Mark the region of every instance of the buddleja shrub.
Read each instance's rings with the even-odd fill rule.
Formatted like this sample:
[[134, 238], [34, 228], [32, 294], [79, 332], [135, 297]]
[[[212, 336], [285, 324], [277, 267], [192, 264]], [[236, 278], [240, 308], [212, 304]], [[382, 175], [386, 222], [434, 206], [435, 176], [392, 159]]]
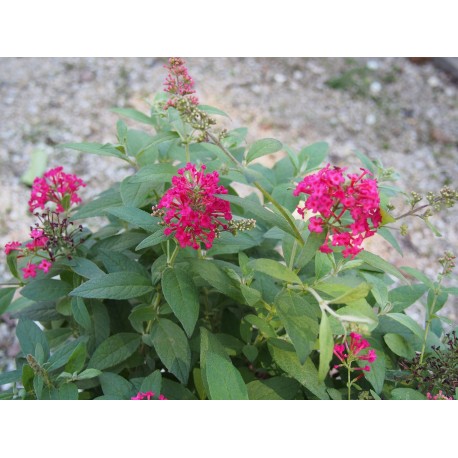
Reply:
[[[437, 314], [457, 288], [443, 286], [442, 279], [452, 271], [454, 256], [446, 253], [437, 279], [431, 279], [412, 267], [399, 269], [363, 247], [365, 240], [377, 234], [401, 251], [391, 230], [399, 228], [398, 220], [414, 214], [429, 223], [430, 214], [454, 203], [458, 194], [447, 187], [423, 200], [416, 192], [406, 199], [409, 209], [396, 212], [390, 200], [402, 194], [393, 184], [395, 174], [358, 152], [363, 168], [352, 171], [326, 163], [327, 144], [318, 142], [298, 152], [274, 139], [262, 139], [246, 146], [247, 129], [217, 130], [214, 116], [226, 116], [223, 111], [198, 103], [193, 82], [181, 58], [170, 58], [164, 92], [156, 96], [148, 115], [132, 109], [115, 109], [118, 114], [145, 125], [145, 130], [130, 129], [121, 119], [117, 124], [117, 144], [80, 143], [63, 146], [82, 152], [115, 157], [130, 164], [135, 172], [91, 201], [81, 204], [84, 181], [58, 167], [34, 181], [28, 208], [38, 219], [27, 242], [13, 241], [5, 246], [9, 269], [16, 280], [0, 290], [0, 311], [18, 318], [17, 335], [21, 347], [16, 370], [0, 375], [3, 399], [401, 399], [454, 398], [456, 383], [447, 379], [447, 374], [456, 374], [456, 345], [450, 345], [449, 322]], [[425, 300], [426, 320], [423, 328], [405, 312], [419, 300]], [[254, 159], [279, 151], [287, 153], [269, 169]], [[105, 216], [107, 224], [94, 233], [83, 226], [85, 219]], [[443, 383], [427, 384], [423, 368], [439, 367]]]

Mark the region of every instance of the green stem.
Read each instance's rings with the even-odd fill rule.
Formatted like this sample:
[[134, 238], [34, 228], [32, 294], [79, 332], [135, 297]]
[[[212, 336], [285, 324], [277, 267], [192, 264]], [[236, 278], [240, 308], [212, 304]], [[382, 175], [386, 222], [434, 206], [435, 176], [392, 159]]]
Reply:
[[347, 384], [348, 396], [348, 400], [351, 400], [351, 374], [350, 367], [348, 367], [347, 370]]
[[167, 261], [167, 265], [168, 267], [172, 267], [177, 256], [179, 251], [179, 245], [177, 244], [171, 256], [170, 257]]
[[239, 162], [232, 154], [228, 149], [224, 147], [217, 137], [216, 137], [211, 133], [207, 131], [207, 133], [209, 137], [226, 155], [239, 169], [241, 168], [241, 164]]
[[20, 283], [0, 283], [0, 287], [3, 286], [11, 287], [12, 285], [12, 287], [17, 286], [22, 286], [22, 284]]
[[294, 220], [276, 200], [264, 189], [260, 183], [254, 182], [255, 187], [261, 192], [265, 199], [271, 202], [274, 206], [286, 220], [290, 226], [294, 233], [296, 238], [303, 247], [304, 241], [301, 235], [294, 222]]
[[443, 277], [441, 275], [437, 286], [434, 290], [434, 297], [432, 302], [431, 307], [427, 307], [427, 314], [425, 324], [425, 330], [419, 362], [422, 363], [423, 361], [426, 348], [426, 344], [429, 331], [432, 320], [432, 316], [438, 297], [441, 292], [441, 285]]
[[297, 250], [297, 241], [295, 238], [293, 245], [293, 249], [292, 247], [291, 253], [289, 265], [288, 264], [289, 269], [293, 270], [294, 266], [294, 263]]
[[185, 153], [186, 163], [188, 163], [190, 162], [190, 158], [189, 143], [189, 139], [186, 143], [185, 141]]

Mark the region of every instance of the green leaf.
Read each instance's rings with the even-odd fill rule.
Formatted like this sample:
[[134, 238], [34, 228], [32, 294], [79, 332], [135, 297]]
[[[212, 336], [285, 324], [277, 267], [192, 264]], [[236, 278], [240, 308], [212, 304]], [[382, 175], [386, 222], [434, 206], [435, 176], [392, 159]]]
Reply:
[[134, 226], [139, 227], [149, 232], [155, 232], [159, 230], [158, 219], [152, 216], [148, 213], [144, 211], [134, 207], [128, 206], [122, 206], [120, 207], [115, 207], [107, 209], [107, 213], [111, 214], [120, 219]]
[[104, 156], [112, 156], [120, 158], [123, 158], [123, 154], [111, 144], [87, 143], [67, 143], [59, 145], [61, 147], [75, 150], [87, 153]]
[[403, 257], [403, 253], [398, 241], [397, 240], [393, 235], [389, 229], [384, 227], [379, 227], [377, 230], [377, 234], [381, 236], [390, 243], [393, 248], [395, 248], [398, 253]]
[[368, 170], [374, 175], [376, 171], [376, 167], [373, 161], [367, 156], [361, 152], [357, 150], [353, 150], [354, 154], [358, 157], [364, 167]]
[[249, 266], [255, 270], [266, 274], [272, 277], [286, 282], [293, 283], [302, 284], [300, 278], [290, 269], [277, 261], [270, 259], [265, 259], [261, 258], [249, 262]]
[[264, 380], [256, 380], [247, 384], [247, 389], [250, 400], [290, 400], [294, 399], [299, 389], [299, 384], [295, 379], [279, 376]]
[[[377, 359], [372, 363], [370, 365], [371, 370], [369, 372], [365, 372], [365, 377], [368, 382], [372, 385], [376, 393], [380, 394], [384, 387], [386, 372], [386, 361], [385, 354], [381, 345], [378, 341], [372, 338], [368, 338], [369, 344], [370, 342], [372, 348], [376, 350]], [[359, 361], [359, 366], [363, 367], [368, 363], [365, 361]]]
[[73, 271], [79, 275], [88, 279], [95, 278], [105, 275], [105, 273], [93, 262], [90, 259], [74, 256], [73, 255], [72, 259], [66, 259], [60, 262], [70, 267]]
[[267, 139], [262, 139], [255, 142], [249, 149], [246, 155], [246, 162], [249, 163], [255, 159], [263, 156], [269, 154], [275, 153], [281, 150], [282, 146], [283, 146], [281, 142], [275, 139], [269, 138], [265, 138]]
[[419, 324], [410, 317], [404, 314], [400, 313], [387, 313], [386, 316], [396, 321], [407, 328], [416, 335], [419, 339], [423, 340], [424, 336], [424, 331], [419, 325]]
[[172, 177], [177, 174], [177, 168], [169, 163], [161, 163], [157, 164], [153, 164], [143, 167], [132, 177], [131, 182], [134, 183], [148, 183], [151, 185], [153, 185], [171, 182]]
[[197, 260], [192, 262], [194, 272], [207, 282], [208, 282], [210, 286], [214, 288], [223, 294], [228, 296], [240, 303], [244, 303], [245, 301], [239, 289], [234, 286], [231, 280], [215, 263], [208, 260]]
[[392, 275], [396, 277], [402, 281], [402, 282], [407, 283], [407, 281], [403, 274], [394, 266], [377, 255], [374, 254], [367, 251], [361, 251], [357, 256], [357, 258], [362, 260], [369, 265], [384, 272]]
[[21, 182], [29, 186], [32, 186], [34, 179], [42, 176], [46, 169], [47, 163], [47, 153], [42, 150], [34, 150], [31, 154], [31, 159], [29, 165], [27, 169], [21, 177]]
[[68, 295], [72, 290], [72, 286], [64, 281], [51, 279], [36, 279], [27, 284], [21, 291], [21, 294], [25, 297], [37, 301], [52, 301]]
[[201, 110], [210, 115], [220, 115], [225, 117], [230, 118], [228, 114], [221, 110], [212, 106], [206, 105], [199, 105], [196, 107], [200, 110]]
[[19, 275], [18, 270], [17, 261], [17, 257], [19, 253], [19, 252], [15, 250], [10, 253], [10, 254], [6, 256], [7, 264], [8, 267], [10, 271], [13, 276], [14, 277], [18, 279], [22, 282], [22, 277]]
[[15, 370], [8, 372], [0, 373], [0, 387], [7, 384], [12, 383], [18, 382], [21, 380], [22, 374], [22, 370]]
[[388, 297], [389, 301], [393, 304], [393, 312], [401, 312], [421, 298], [428, 289], [427, 285], [421, 284], [414, 284], [410, 286], [401, 286], [393, 289], [388, 293]]
[[324, 400], [329, 399], [329, 397], [326, 391], [326, 387], [323, 383], [319, 381], [317, 369], [311, 360], [311, 358], [307, 358], [304, 364], [301, 364], [292, 345], [280, 339], [270, 339], [268, 342], [268, 348], [273, 358], [279, 367], [294, 378], [317, 397]]
[[350, 303], [366, 297], [371, 289], [371, 285], [367, 283], [361, 283], [355, 287], [350, 287], [349, 291], [329, 301], [329, 304], [341, 304]]
[[76, 373], [80, 372], [83, 368], [85, 364], [87, 356], [86, 343], [84, 342], [80, 342], [71, 355], [68, 361], [65, 366], [65, 371], [71, 373]]
[[270, 324], [266, 321], [260, 317], [253, 315], [247, 315], [242, 319], [257, 329], [264, 337], [268, 338], [273, 337], [273, 338], [277, 337], [276, 333]]
[[154, 347], [159, 357], [168, 370], [178, 378], [182, 384], [187, 384], [191, 363], [191, 353], [188, 341], [185, 334], [179, 326], [169, 320], [161, 318], [159, 321], [154, 322], [151, 332], [151, 336]]
[[260, 203], [237, 196], [225, 194], [221, 194], [217, 196], [222, 199], [238, 205], [244, 209], [245, 213], [251, 214], [258, 220], [264, 223], [270, 227], [277, 227], [295, 237], [296, 235], [288, 223], [284, 218], [262, 206]]
[[112, 367], [124, 361], [136, 352], [141, 342], [141, 338], [138, 334], [130, 333], [120, 333], [109, 337], [99, 345], [92, 356], [87, 367], [102, 370]]
[[401, 266], [400, 269], [416, 279], [421, 282], [429, 288], [430, 288], [434, 289], [434, 285], [433, 283], [427, 276], [417, 269], [411, 267], [405, 266]]
[[145, 182], [140, 183], [133, 181], [133, 177], [129, 176], [122, 181], [120, 187], [120, 191], [122, 200], [124, 205], [128, 207], [142, 207], [146, 205], [151, 201], [153, 196], [152, 187], [151, 183]]
[[104, 394], [107, 398], [120, 399], [130, 399], [133, 386], [130, 382], [121, 376], [117, 374], [109, 372], [103, 372], [99, 377], [100, 382], [102, 390]]
[[313, 232], [308, 235], [305, 245], [301, 249], [295, 259], [294, 266], [295, 268], [302, 269], [305, 265], [311, 261], [318, 251], [319, 247], [324, 243], [325, 237], [325, 233], [317, 233]]
[[143, 295], [152, 291], [153, 287], [149, 279], [137, 273], [131, 272], [114, 272], [101, 277], [89, 280], [70, 292], [70, 296], [75, 296], [87, 298], [117, 299], [118, 300], [134, 298]]
[[129, 129], [126, 135], [126, 140], [125, 144], [126, 144], [127, 153], [131, 156], [137, 156], [140, 152], [144, 151], [145, 147], [151, 142], [152, 138], [151, 136], [144, 132], [139, 130]]
[[240, 288], [243, 296], [245, 299], [247, 304], [253, 307], [261, 300], [262, 300], [262, 296], [261, 292], [244, 284], [240, 284]]
[[81, 207], [78, 210], [72, 217], [72, 221], [79, 219], [81, 219], [99, 216], [105, 216], [107, 208], [120, 206], [123, 204], [121, 196], [119, 192], [110, 192], [102, 196], [85, 204]]
[[59, 369], [67, 364], [67, 363], [75, 350], [81, 342], [81, 339], [79, 339], [66, 343], [51, 355], [47, 363], [48, 364], [47, 369], [50, 372]]
[[154, 122], [152, 118], [137, 110], [132, 108], [112, 108], [111, 111], [123, 117], [137, 121], [141, 123], [147, 124], [150, 125], [154, 125]]
[[141, 243], [136, 246], [135, 250], [138, 251], [144, 248], [146, 248], [157, 245], [162, 242], [166, 240], [167, 240], [168, 235], [167, 237], [163, 232], [163, 230], [158, 230], [158, 231], [151, 235], [145, 238]]
[[155, 371], [145, 378], [142, 383], [140, 390], [140, 392], [146, 392], [150, 391], [154, 392], [157, 396], [161, 393], [162, 382], [162, 378], [160, 370], [155, 370]]
[[58, 390], [58, 394], [59, 400], [78, 400], [78, 387], [73, 383], [66, 383], [61, 386], [60, 386]]
[[389, 333], [383, 336], [385, 342], [392, 352], [399, 356], [400, 356], [409, 360], [415, 356], [415, 352], [408, 342], [404, 338], [403, 336], [397, 334]]
[[28, 319], [20, 318], [16, 330], [16, 335], [19, 341], [22, 351], [24, 355], [29, 355], [27, 354], [35, 355], [36, 347], [37, 344], [40, 344], [44, 353], [46, 360], [49, 356], [49, 346], [45, 335], [41, 329], [32, 321]]
[[311, 352], [318, 334], [318, 324], [309, 311], [310, 307], [306, 300], [288, 290], [278, 294], [275, 303], [278, 314], [293, 344], [301, 364], [303, 364]]
[[97, 369], [89, 368], [78, 374], [77, 379], [78, 380], [86, 380], [94, 378], [99, 376], [103, 373], [101, 371]]
[[189, 338], [192, 334], [199, 315], [199, 294], [188, 269], [176, 267], [172, 268], [166, 268], [163, 273], [162, 278], [162, 291], [167, 302], [170, 306], [173, 312], [183, 326]]
[[123, 272], [127, 271], [140, 274], [148, 278], [149, 276], [147, 269], [141, 264], [137, 261], [126, 255], [115, 251], [105, 250], [101, 249], [99, 253], [99, 257], [103, 263], [109, 274], [110, 273], [119, 272]]
[[82, 298], [80, 297], [72, 297], [71, 300], [71, 304], [72, 314], [76, 322], [86, 331], [90, 331], [92, 324], [90, 316], [86, 306]]
[[206, 356], [206, 375], [211, 399], [216, 400], [248, 400], [248, 392], [242, 377], [237, 369], [226, 359], [217, 354], [209, 351]]
[[318, 142], [304, 148], [300, 151], [299, 156], [300, 162], [304, 162], [307, 161], [306, 171], [312, 170], [318, 167], [324, 160], [328, 154], [329, 146], [326, 142]]
[[326, 312], [323, 311], [319, 329], [319, 347], [320, 353], [319, 366], [319, 370], [318, 372], [320, 381], [324, 381], [330, 369], [329, 366], [332, 358], [333, 352], [334, 343], [333, 336], [331, 328]]
[[421, 393], [420, 392], [410, 388], [396, 388], [391, 391], [391, 395], [393, 400], [426, 400], [426, 397]]
[[5, 312], [12, 301], [16, 290], [17, 288], [12, 287], [14, 288], [1, 288], [0, 291], [0, 315], [1, 315]]

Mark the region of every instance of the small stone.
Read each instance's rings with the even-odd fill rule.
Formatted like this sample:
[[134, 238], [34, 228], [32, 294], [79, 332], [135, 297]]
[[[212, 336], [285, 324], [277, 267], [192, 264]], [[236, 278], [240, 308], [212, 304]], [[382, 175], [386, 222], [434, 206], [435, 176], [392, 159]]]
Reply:
[[257, 84], [253, 84], [251, 88], [254, 93], [256, 94], [260, 94], [262, 91], [262, 89], [260, 85]]
[[295, 72], [294, 70], [293, 77], [295, 79], [302, 79], [303, 77], [303, 73], [301, 71], [297, 70]]
[[280, 73], [278, 73], [274, 75], [274, 79], [276, 83], [282, 84], [286, 82], [287, 81], [287, 77], [284, 75]]
[[366, 65], [368, 69], [373, 70], [377, 70], [379, 68], [379, 64], [378, 61], [374, 60], [369, 60]]
[[370, 84], [370, 92], [374, 94], [377, 94], [381, 92], [382, 86], [380, 82], [376, 81], [375, 81]]
[[428, 80], [428, 84], [433, 88], [439, 87], [441, 84], [440, 80], [435, 76], [431, 76]]
[[377, 120], [375, 115], [371, 113], [372, 114], [367, 115], [365, 121], [367, 125], [373, 125], [375, 124]]

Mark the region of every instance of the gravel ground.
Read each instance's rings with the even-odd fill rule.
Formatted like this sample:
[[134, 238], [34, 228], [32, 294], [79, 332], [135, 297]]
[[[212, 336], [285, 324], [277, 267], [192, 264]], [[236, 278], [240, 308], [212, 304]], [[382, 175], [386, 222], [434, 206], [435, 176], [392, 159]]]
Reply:
[[[455, 185], [458, 172], [458, 88], [447, 75], [430, 64], [416, 65], [403, 58], [188, 58], [187, 62], [201, 101], [230, 113], [233, 127], [248, 126], [250, 131], [249, 140], [272, 136], [294, 148], [301, 148], [316, 141], [325, 140], [331, 145], [331, 158], [334, 164], [357, 164], [351, 150], [358, 149], [373, 158], [380, 158], [385, 166], [394, 166], [401, 174], [400, 186], [407, 191], [438, 191], [443, 184]], [[0, 214], [0, 247], [9, 241], [26, 239], [31, 220], [26, 213], [29, 190], [19, 179], [27, 167], [33, 150], [48, 152], [48, 166], [64, 165], [65, 170], [81, 175], [88, 184], [82, 197], [89, 199], [110, 184], [127, 176], [131, 171], [114, 159], [65, 151], [55, 145], [66, 142], [115, 142], [115, 124], [118, 117], [109, 111], [113, 107], [132, 106], [147, 112], [146, 100], [163, 86], [165, 58], [0, 58], [0, 179], [2, 195]], [[445, 249], [458, 251], [457, 212], [448, 211], [434, 217], [433, 221], [445, 237], [437, 238], [419, 221], [410, 221], [410, 234], [401, 241], [405, 254], [403, 259], [380, 240], [372, 241], [373, 248], [382, 252], [398, 265], [415, 266], [434, 276], [439, 270], [436, 260]], [[18, 350], [11, 332], [15, 321], [0, 317], [0, 372]], [[458, 314], [457, 302], [449, 302], [446, 314], [456, 321]], [[2, 251], [0, 257], [0, 281], [9, 280]]]

